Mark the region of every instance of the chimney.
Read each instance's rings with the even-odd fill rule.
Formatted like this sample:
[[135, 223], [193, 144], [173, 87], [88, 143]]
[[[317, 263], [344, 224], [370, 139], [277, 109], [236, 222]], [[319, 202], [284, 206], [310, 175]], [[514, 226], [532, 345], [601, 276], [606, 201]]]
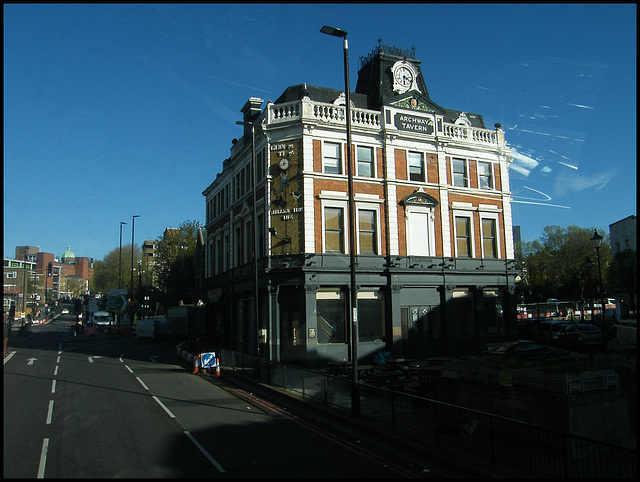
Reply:
[[[254, 97], [250, 97], [241, 110], [243, 114], [243, 121], [252, 123], [258, 118], [261, 113], [261, 106], [264, 101], [262, 99]], [[244, 143], [251, 142], [251, 126], [244, 124]]]

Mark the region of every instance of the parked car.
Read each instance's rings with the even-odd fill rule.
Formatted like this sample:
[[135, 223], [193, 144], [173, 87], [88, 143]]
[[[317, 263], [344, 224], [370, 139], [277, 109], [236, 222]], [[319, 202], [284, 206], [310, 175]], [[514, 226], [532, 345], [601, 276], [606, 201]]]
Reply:
[[567, 326], [558, 338], [558, 345], [571, 350], [578, 351], [593, 349], [604, 349], [604, 345], [606, 341], [603, 331], [597, 326], [593, 324], [586, 324], [578, 323]]
[[516, 358], [521, 359], [525, 358], [549, 356], [565, 356], [570, 355], [569, 351], [562, 349], [543, 345], [532, 341], [524, 340], [512, 341], [500, 343], [484, 351], [481, 356], [504, 359], [509, 358]]
[[69, 314], [69, 310], [68, 308], [64, 308], [61, 310], [61, 314]]
[[558, 345], [558, 336], [565, 331], [565, 329], [572, 323], [565, 321], [544, 321], [539, 323], [537, 333], [535, 340], [539, 343], [543, 344]]

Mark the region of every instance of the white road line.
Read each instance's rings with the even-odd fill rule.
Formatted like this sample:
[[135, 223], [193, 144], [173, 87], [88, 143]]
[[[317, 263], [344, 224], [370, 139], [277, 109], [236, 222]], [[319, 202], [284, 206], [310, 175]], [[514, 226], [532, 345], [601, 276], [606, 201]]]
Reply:
[[52, 394], [55, 393], [56, 385], [56, 381], [55, 378], [52, 382], [51, 392]]
[[139, 377], [136, 377], [136, 378], [143, 387], [147, 390], [149, 390], [149, 389]]
[[192, 435], [189, 431], [184, 431], [184, 432], [196, 446], [207, 458], [216, 468], [220, 473], [225, 473], [225, 470], [221, 466], [204, 448]]
[[46, 424], [51, 424], [52, 415], [53, 409], [54, 400], [50, 400], [49, 405], [47, 417], [46, 422]]
[[56, 363], [60, 363], [60, 356], [58, 355]]
[[58, 370], [59, 366], [57, 364], [54, 371], [54, 376], [57, 376], [58, 372]]
[[44, 478], [44, 474], [45, 470], [47, 454], [48, 452], [49, 438], [44, 438], [41, 452], [40, 461], [39, 467], [38, 470], [37, 478]]
[[16, 351], [12, 351], [14, 352], [10, 352], [8, 356], [4, 358], [4, 363], [2, 364], [5, 364], [15, 355]]
[[155, 396], [153, 396], [153, 398], [165, 411], [171, 418], [175, 418], [175, 417], [167, 407]]
[[132, 369], [127, 365], [125, 365], [125, 367], [129, 372], [133, 374], [134, 373]]

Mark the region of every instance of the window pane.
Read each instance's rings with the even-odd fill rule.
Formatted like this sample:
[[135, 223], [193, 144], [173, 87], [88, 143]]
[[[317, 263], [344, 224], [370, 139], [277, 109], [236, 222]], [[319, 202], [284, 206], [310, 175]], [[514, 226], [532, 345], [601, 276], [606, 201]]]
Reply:
[[495, 220], [491, 219], [482, 219], [483, 243], [483, 256], [487, 258], [493, 258], [497, 257], [496, 242], [496, 229]]
[[316, 296], [317, 306], [317, 339], [319, 344], [340, 343], [346, 343], [346, 298], [345, 293], [337, 290], [332, 292], [318, 292]]
[[467, 176], [467, 167], [465, 159], [453, 159], [453, 182], [454, 186], [464, 187], [468, 187]]
[[344, 253], [343, 232], [343, 210], [340, 208], [325, 208], [325, 252], [337, 252]]
[[376, 218], [376, 214], [375, 211], [363, 210], [359, 210], [359, 227], [360, 249], [360, 254], [377, 254]]
[[372, 292], [359, 292], [357, 304], [358, 308], [358, 332], [360, 341], [381, 341], [384, 335], [384, 307], [382, 294], [378, 291]]
[[491, 163], [483, 162], [479, 162], [478, 166], [479, 178], [479, 187], [482, 189], [493, 189], [493, 184], [492, 167]]
[[357, 175], [367, 177], [373, 177], [373, 149], [368, 147], [357, 147]]
[[341, 163], [340, 148], [340, 144], [334, 143], [325, 143], [323, 149], [323, 166], [324, 172], [328, 173], [332, 173], [341, 174]]
[[409, 175], [409, 179], [415, 181], [424, 181], [425, 179], [424, 172], [423, 157], [422, 153], [410, 152], [408, 153]]
[[463, 217], [456, 217], [456, 234], [457, 252], [458, 256], [465, 257], [471, 257], [470, 242], [469, 236], [470, 234], [469, 230], [470, 228], [470, 222], [469, 218]]

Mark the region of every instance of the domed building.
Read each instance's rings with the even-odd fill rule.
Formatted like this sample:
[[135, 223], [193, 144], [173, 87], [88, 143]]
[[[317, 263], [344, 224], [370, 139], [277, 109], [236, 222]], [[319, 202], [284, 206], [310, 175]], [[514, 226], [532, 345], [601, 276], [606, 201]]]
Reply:
[[68, 245], [66, 250], [61, 256], [61, 262], [64, 264], [75, 264], [75, 254], [70, 250], [70, 246]]

